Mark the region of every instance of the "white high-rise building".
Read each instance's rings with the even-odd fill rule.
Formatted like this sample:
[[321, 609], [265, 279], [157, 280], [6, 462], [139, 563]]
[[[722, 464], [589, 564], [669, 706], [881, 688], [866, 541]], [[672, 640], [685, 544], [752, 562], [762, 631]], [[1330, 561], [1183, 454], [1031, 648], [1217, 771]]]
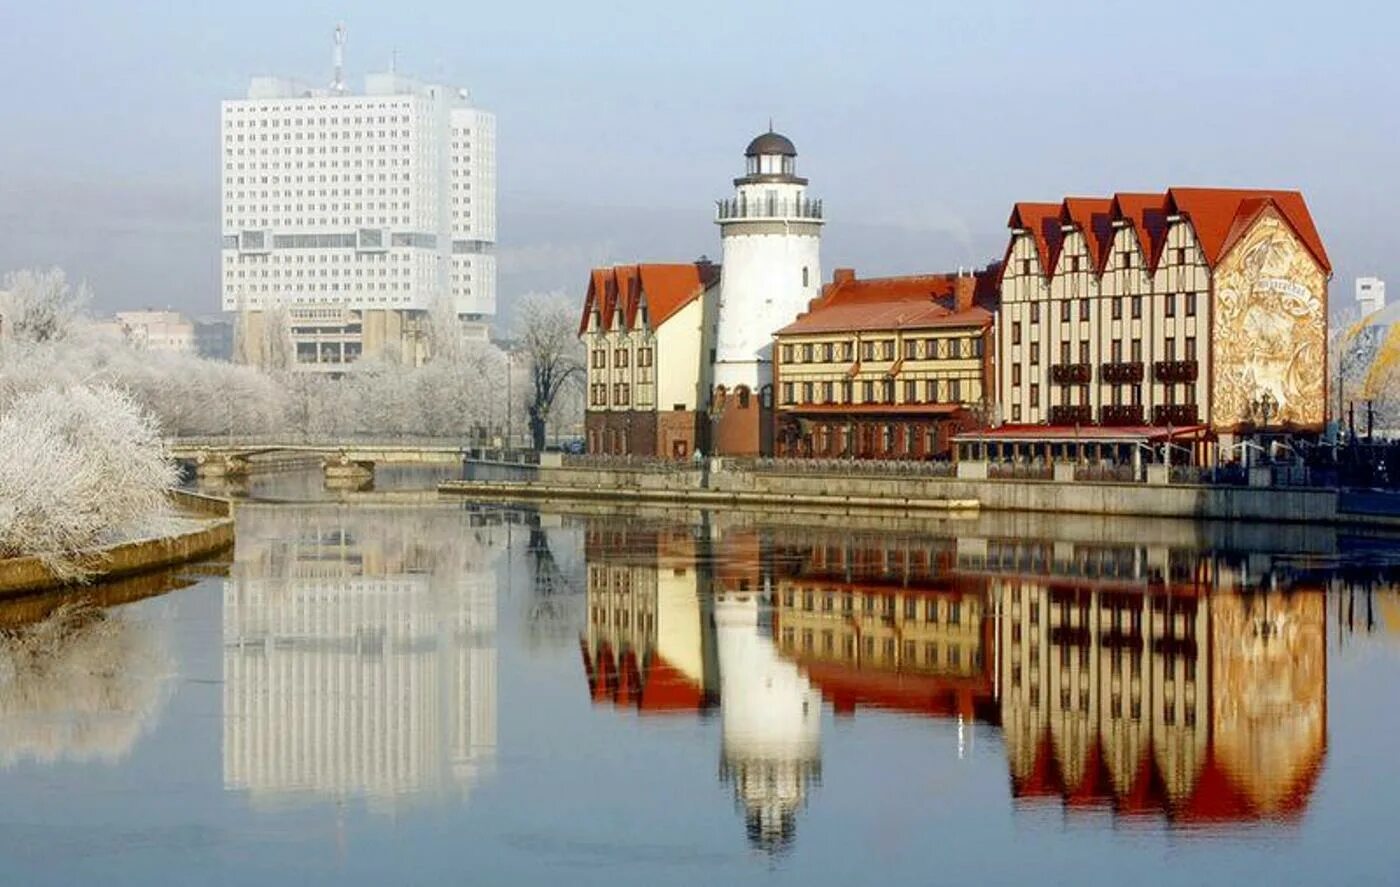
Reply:
[[[254, 77], [245, 98], [222, 104], [222, 309], [240, 313], [241, 357], [251, 363], [293, 362], [300, 368], [337, 370], [365, 355], [415, 364], [427, 359], [426, 312], [448, 304], [463, 321], [480, 321], [496, 311], [495, 116], [472, 106], [465, 90], [417, 80], [392, 72], [367, 75], [363, 94], [351, 94], [344, 86], [339, 57], [343, 31], [337, 31], [336, 73], [330, 88], [312, 88], [294, 80]], [[275, 314], [291, 328], [292, 353], [280, 357], [267, 344], [266, 321]]]
[[1362, 317], [1375, 313], [1385, 307], [1385, 283], [1383, 279], [1376, 277], [1360, 277], [1355, 280], [1355, 295]]

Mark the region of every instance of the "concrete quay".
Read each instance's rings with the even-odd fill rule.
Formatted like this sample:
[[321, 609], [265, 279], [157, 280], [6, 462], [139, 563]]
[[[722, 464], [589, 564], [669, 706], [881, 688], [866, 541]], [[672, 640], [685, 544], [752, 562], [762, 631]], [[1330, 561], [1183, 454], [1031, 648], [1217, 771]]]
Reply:
[[633, 503], [667, 503], [696, 507], [753, 505], [798, 507], [826, 511], [888, 509], [908, 512], [991, 511], [1110, 515], [1182, 519], [1392, 527], [1400, 528], [1400, 511], [1347, 511], [1344, 498], [1336, 489], [1284, 486], [1277, 487], [1123, 483], [1063, 480], [977, 479], [911, 473], [853, 471], [849, 473], [800, 471], [727, 465], [718, 459], [707, 465], [571, 465], [559, 460], [545, 460], [530, 479], [511, 482], [461, 480], [440, 484], [441, 493], [499, 500], [604, 500]]

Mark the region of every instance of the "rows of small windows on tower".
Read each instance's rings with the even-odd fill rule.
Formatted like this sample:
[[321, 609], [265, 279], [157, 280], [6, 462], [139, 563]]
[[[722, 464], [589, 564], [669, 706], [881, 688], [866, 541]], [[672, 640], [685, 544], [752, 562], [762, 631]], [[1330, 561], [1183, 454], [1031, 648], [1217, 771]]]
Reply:
[[747, 157], [747, 174], [751, 176], [762, 175], [775, 175], [790, 176], [795, 175], [795, 158], [791, 156], [766, 154]]

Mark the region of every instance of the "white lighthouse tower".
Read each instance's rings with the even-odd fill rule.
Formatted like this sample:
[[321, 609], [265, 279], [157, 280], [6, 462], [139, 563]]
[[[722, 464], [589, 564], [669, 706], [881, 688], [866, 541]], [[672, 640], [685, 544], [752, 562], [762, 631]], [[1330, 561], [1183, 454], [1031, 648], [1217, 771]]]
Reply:
[[771, 453], [773, 333], [795, 320], [820, 290], [820, 238], [823, 222], [821, 201], [809, 197], [806, 179], [796, 176], [796, 150], [791, 140], [771, 130], [752, 140], [745, 152], [747, 174], [734, 180], [736, 196], [718, 202], [717, 223], [721, 227], [723, 260], [717, 326], [711, 417], [716, 431], [711, 447], [724, 455], [755, 455]]

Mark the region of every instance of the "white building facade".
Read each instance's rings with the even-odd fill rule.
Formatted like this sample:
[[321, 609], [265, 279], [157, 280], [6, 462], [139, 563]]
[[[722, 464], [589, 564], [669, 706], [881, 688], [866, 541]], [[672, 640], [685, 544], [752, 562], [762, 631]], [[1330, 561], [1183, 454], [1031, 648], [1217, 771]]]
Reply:
[[773, 334], [796, 319], [821, 291], [820, 240], [824, 221], [821, 201], [809, 197], [807, 179], [796, 176], [794, 145], [789, 139], [770, 130], [754, 139], [746, 149], [746, 174], [734, 180], [735, 196], [718, 202], [717, 222], [722, 236], [722, 274], [717, 319], [712, 416], [715, 422], [715, 449], [730, 455], [753, 455], [771, 451], [771, 419], [773, 368]]
[[1370, 315], [1386, 307], [1385, 290], [1385, 280], [1375, 277], [1360, 277], [1355, 280], [1355, 295], [1362, 317]]
[[[265, 337], [264, 322], [285, 310], [298, 369], [338, 369], [366, 355], [415, 364], [427, 359], [425, 313], [446, 304], [464, 321], [480, 321], [496, 312], [495, 116], [472, 106], [465, 91], [388, 72], [368, 75], [363, 94], [351, 94], [342, 87], [315, 90], [293, 80], [254, 77], [246, 98], [222, 104], [222, 308], [240, 314], [242, 339], [252, 341]], [[259, 362], [245, 346], [244, 360]]]

